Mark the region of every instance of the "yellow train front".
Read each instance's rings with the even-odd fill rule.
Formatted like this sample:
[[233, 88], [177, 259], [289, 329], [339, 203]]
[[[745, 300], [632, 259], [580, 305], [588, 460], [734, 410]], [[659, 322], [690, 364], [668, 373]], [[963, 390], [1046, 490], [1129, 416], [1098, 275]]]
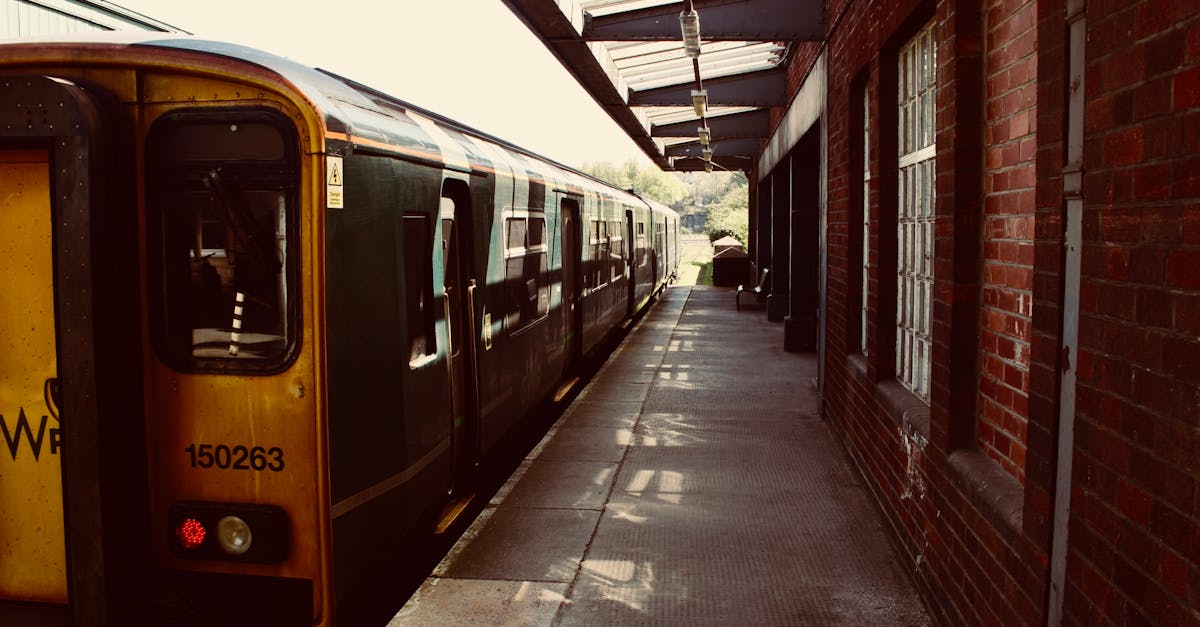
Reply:
[[548, 399], [609, 334], [667, 284], [677, 264], [678, 219], [670, 210], [362, 86], [259, 51], [191, 38], [154, 39], [126, 34], [104, 39], [0, 43], [0, 345], [0, 624], [32, 619], [92, 624], [181, 623], [328, 624], [372, 568], [402, 555], [413, 533], [449, 519], [471, 495], [479, 463], [535, 405]]

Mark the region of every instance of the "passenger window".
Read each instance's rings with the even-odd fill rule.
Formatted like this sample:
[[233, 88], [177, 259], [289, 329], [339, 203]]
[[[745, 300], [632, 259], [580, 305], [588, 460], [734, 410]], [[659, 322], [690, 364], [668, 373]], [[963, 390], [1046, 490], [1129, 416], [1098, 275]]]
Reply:
[[624, 261], [623, 257], [624, 253], [623, 238], [621, 234], [621, 222], [610, 222], [609, 228], [611, 245], [610, 244], [611, 277], [614, 281], [623, 275], [624, 266]]
[[646, 246], [645, 223], [636, 223], [636, 252], [635, 265], [640, 267], [646, 263]]
[[297, 139], [291, 123], [277, 113], [254, 110], [178, 111], [157, 119], [147, 136], [147, 205], [152, 336], [159, 355], [167, 363], [180, 370], [275, 370], [289, 360], [297, 343], [298, 289], [297, 204], [299, 184]]
[[602, 273], [602, 269], [606, 255], [604, 224], [599, 220], [591, 220], [592, 235], [591, 237], [592, 251], [591, 258], [588, 269], [588, 275], [590, 276], [593, 289], [597, 288], [606, 284], [606, 273]]
[[423, 215], [404, 215], [403, 222], [405, 290], [406, 322], [408, 329], [408, 338], [410, 363], [437, 352], [435, 330], [436, 311], [433, 292], [432, 252], [431, 245], [433, 237], [430, 217]]
[[510, 332], [519, 331], [549, 314], [548, 246], [546, 240], [546, 229], [544, 212], [517, 212], [505, 221], [506, 237], [505, 262], [506, 326]]

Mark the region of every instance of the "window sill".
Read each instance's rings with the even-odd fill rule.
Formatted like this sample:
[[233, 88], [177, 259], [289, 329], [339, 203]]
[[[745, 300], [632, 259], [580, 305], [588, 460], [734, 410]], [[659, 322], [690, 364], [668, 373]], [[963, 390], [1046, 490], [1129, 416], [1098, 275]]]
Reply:
[[847, 361], [851, 367], [853, 375], [861, 382], [867, 381], [867, 364], [866, 355], [855, 352], [847, 355]]
[[1017, 479], [1002, 469], [1000, 465], [980, 451], [971, 449], [961, 449], [951, 453], [948, 459], [948, 475], [951, 481], [962, 490], [976, 510], [999, 532], [1004, 536], [1010, 547], [1018, 547], [1023, 514], [1023, 487]]
[[[1006, 541], [1009, 546], [1019, 546], [1022, 525], [1024, 488], [1020, 482], [980, 451], [972, 449], [961, 449], [952, 452], [948, 457], [946, 474], [950, 481], [962, 492], [972, 505]], [[875, 397], [882, 411], [904, 432], [919, 436], [928, 442], [930, 427], [930, 407], [895, 380], [874, 382]], [[859, 353], [847, 354], [847, 361], [853, 376], [869, 385], [866, 356]]]
[[894, 380], [887, 380], [876, 383], [875, 396], [884, 412], [898, 425], [906, 431], [910, 431], [928, 440], [930, 431], [930, 406], [923, 401], [906, 388]]

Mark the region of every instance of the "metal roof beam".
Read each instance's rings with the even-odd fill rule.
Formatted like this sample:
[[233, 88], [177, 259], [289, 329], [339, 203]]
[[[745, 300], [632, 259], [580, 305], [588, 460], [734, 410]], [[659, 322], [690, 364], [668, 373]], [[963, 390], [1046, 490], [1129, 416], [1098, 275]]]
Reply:
[[[770, 134], [770, 114], [767, 108], [740, 113], [706, 117], [712, 138], [742, 138], [746, 137], [765, 138]], [[693, 137], [697, 136], [698, 120], [686, 121], [660, 125], [652, 125], [651, 137]]]
[[[795, 40], [820, 41], [824, 36], [824, 0], [695, 0], [694, 6], [701, 18], [701, 41], [732, 40], [786, 41]], [[584, 39], [591, 41], [680, 40], [679, 4], [672, 4], [599, 16], [587, 15], [582, 33]]]
[[[757, 154], [759, 147], [759, 140], [754, 138], [742, 138], [744, 139], [713, 140], [708, 147], [712, 149], [714, 158], [719, 157], [731, 157], [742, 156], [750, 158]], [[704, 146], [697, 141], [666, 147], [666, 156], [683, 157], [701, 157]]]
[[[786, 105], [786, 71], [778, 68], [703, 80], [703, 85], [707, 92], [708, 106], [749, 106], [766, 107]], [[629, 92], [629, 106], [687, 106], [692, 104], [691, 93], [695, 83], [683, 84]]]
[[[713, 157], [714, 170], [727, 171], [739, 171], [749, 172], [753, 165], [753, 158], [739, 156], [735, 157]], [[683, 157], [674, 159], [672, 168], [677, 171], [705, 171], [705, 161], [700, 158]]]

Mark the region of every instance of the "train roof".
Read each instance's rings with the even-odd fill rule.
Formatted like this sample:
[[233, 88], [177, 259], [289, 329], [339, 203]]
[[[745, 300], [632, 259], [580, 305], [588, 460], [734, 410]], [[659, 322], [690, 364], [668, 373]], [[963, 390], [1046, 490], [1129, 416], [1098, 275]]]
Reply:
[[414, 136], [421, 133], [404, 133], [393, 125], [378, 123], [381, 118], [397, 120], [411, 112], [435, 121], [443, 127], [476, 138], [598, 183], [612, 193], [627, 193], [661, 212], [673, 212], [666, 206], [644, 198], [629, 190], [621, 190], [607, 182], [507, 141], [360, 83], [319, 68], [314, 68], [279, 55], [245, 45], [208, 39], [184, 34], [140, 31], [110, 31], [0, 40], [0, 46], [26, 46], [31, 58], [52, 60], [69, 52], [71, 59], [78, 59], [79, 48], [96, 49], [151, 48], [218, 57], [258, 67], [272, 73], [310, 101], [322, 113], [327, 131], [399, 146], [418, 144], [427, 148], [429, 141]]

